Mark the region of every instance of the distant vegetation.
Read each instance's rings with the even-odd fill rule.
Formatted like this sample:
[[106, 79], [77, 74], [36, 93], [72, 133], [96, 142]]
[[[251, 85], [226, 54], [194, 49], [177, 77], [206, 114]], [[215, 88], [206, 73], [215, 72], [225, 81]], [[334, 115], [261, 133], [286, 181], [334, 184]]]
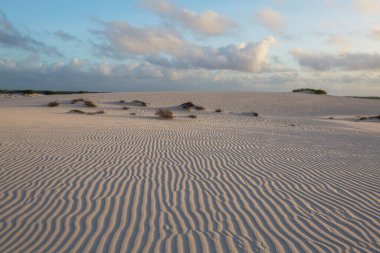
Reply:
[[350, 98], [354, 98], [369, 99], [375, 99], [380, 100], [380, 97], [374, 96], [365, 97], [355, 96], [349, 96]]
[[293, 90], [293, 92], [303, 93], [307, 93], [321, 95], [326, 95], [327, 93], [326, 91], [318, 89], [302, 88], [297, 89]]
[[25, 90], [14, 90], [0, 89], [0, 94], [21, 94], [19, 93], [26, 95], [40, 94], [43, 95], [57, 95], [76, 94], [95, 93], [101, 93], [99, 92], [81, 91], [60, 91], [42, 90], [33, 90], [29, 89]]

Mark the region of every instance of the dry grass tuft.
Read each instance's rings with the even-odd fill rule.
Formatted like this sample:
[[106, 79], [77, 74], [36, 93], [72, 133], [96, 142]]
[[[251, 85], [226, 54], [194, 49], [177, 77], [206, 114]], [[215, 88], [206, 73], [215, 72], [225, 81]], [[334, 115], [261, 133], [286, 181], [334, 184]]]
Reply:
[[50, 102], [48, 103], [48, 107], [55, 107], [59, 106], [59, 103], [56, 101], [52, 101], [54, 102]]
[[192, 118], [193, 118], [193, 119], [198, 117], [195, 115], [190, 115], [187, 117]]
[[71, 104], [74, 104], [78, 102], [84, 101], [84, 99], [83, 98], [80, 98], [76, 99], [72, 99]]
[[74, 110], [70, 110], [69, 113], [85, 114], [85, 112], [81, 110], [75, 109]]
[[84, 104], [89, 107], [96, 107], [96, 104], [93, 102], [89, 100], [85, 100], [87, 101], [84, 101]]
[[196, 105], [193, 103], [189, 101], [189, 102], [184, 103], [179, 106], [182, 108], [188, 110], [192, 109], [199, 110], [204, 110], [205, 108], [201, 106]]
[[124, 106], [123, 105], [122, 110], [129, 110], [130, 108], [126, 106]]
[[156, 115], [162, 118], [169, 119], [170, 119], [174, 118], [173, 113], [173, 112], [167, 109], [160, 109], [156, 111], [155, 115]]
[[132, 103], [138, 105], [139, 106], [146, 107], [147, 105], [147, 103], [139, 100], [133, 100]]

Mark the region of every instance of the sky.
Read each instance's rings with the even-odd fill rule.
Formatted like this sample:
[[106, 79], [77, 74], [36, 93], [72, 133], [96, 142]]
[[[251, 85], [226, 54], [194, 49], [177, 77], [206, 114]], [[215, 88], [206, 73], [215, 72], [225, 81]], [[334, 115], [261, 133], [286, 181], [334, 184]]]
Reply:
[[2, 0], [0, 7], [0, 89], [33, 89], [111, 91], [223, 91], [286, 92], [302, 87], [323, 89], [334, 95], [380, 96], [380, 0], [233, 0], [188, 1], [172, 0], [74, 0]]

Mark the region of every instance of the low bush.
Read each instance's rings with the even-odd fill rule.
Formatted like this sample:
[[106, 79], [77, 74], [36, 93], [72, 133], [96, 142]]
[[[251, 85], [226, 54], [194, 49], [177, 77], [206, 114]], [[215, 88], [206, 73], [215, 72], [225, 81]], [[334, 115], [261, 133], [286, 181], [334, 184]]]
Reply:
[[96, 107], [95, 103], [91, 101], [87, 100], [83, 102], [85, 103], [84, 104], [89, 107]]
[[193, 119], [198, 117], [195, 115], [190, 115], [187, 117], [192, 118], [193, 118]]
[[70, 110], [69, 113], [76, 113], [81, 114], [85, 114], [85, 112], [81, 110], [75, 109], [74, 110]]
[[59, 103], [56, 101], [52, 101], [54, 102], [50, 102], [48, 103], [48, 107], [55, 107], [59, 106]]
[[169, 119], [170, 119], [174, 118], [173, 113], [173, 112], [167, 109], [160, 109], [156, 111], [155, 115], [156, 115], [162, 118]]
[[306, 93], [321, 95], [326, 95], [327, 93], [326, 91], [319, 89], [302, 88], [301, 88], [293, 90], [293, 92]]
[[124, 106], [123, 105], [122, 110], [129, 110], [130, 108], [126, 106]]
[[222, 110], [218, 108], [219, 109], [217, 109], [214, 111], [218, 113], [222, 112]]
[[139, 100], [133, 100], [132, 103], [138, 105], [139, 106], [146, 107], [147, 105], [147, 103]]
[[184, 103], [179, 106], [182, 108], [188, 110], [192, 109], [199, 110], [204, 110], [205, 108], [201, 106], [197, 105], [196, 105], [193, 103], [189, 101], [189, 102]]

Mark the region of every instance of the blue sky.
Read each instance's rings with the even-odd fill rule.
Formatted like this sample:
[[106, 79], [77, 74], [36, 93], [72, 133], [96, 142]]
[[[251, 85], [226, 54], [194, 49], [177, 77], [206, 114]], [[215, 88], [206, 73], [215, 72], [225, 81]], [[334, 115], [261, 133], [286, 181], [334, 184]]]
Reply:
[[380, 95], [380, 0], [284, 0], [252, 1], [247, 0], [225, 1], [209, 1], [149, 0], [127, 1], [117, 0], [49, 1], [3, 0], [0, 9], [0, 88], [13, 89], [27, 89], [123, 91], [211, 90], [258, 91], [283, 92], [299, 87], [322, 88], [335, 95]]

